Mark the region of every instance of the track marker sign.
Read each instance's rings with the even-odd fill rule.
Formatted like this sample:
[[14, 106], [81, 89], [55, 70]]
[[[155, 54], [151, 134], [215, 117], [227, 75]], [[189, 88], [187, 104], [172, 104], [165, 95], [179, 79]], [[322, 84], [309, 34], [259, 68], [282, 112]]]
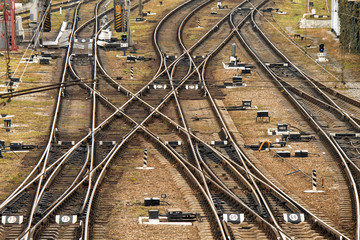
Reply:
[[285, 222], [289, 222], [293, 224], [297, 224], [301, 222], [304, 222], [305, 221], [305, 217], [303, 213], [284, 213], [283, 215]]
[[56, 215], [55, 218], [55, 222], [58, 224], [65, 224], [63, 225], [69, 224], [73, 224], [77, 222], [77, 215]]
[[243, 222], [244, 220], [244, 214], [223, 214], [223, 219], [226, 223], [227, 222], [235, 224], [239, 224]]
[[1, 223], [5, 225], [6, 224], [21, 224], [23, 221], [23, 216], [2, 216], [1, 219]]

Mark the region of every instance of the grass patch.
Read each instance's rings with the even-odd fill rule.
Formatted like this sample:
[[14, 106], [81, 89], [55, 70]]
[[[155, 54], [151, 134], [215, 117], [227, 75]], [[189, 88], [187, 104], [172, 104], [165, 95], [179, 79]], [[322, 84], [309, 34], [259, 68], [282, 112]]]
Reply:
[[[307, 12], [307, 1], [302, 0], [288, 1], [290, 0], [285, 0], [283, 1], [276, 1], [276, 7], [281, 11], [287, 12], [288, 13], [284, 15], [280, 15], [275, 13], [273, 15], [277, 22], [283, 27], [287, 27], [291, 26], [292, 27], [297, 28], [297, 24], [299, 20], [303, 17], [303, 14]], [[316, 14], [321, 15], [331, 15], [331, 14], [327, 12], [326, 4], [324, 1], [316, 0], [311, 0], [314, 4], [314, 9], [316, 10]], [[327, 0], [328, 4], [329, 9], [331, 5], [331, 0]]]

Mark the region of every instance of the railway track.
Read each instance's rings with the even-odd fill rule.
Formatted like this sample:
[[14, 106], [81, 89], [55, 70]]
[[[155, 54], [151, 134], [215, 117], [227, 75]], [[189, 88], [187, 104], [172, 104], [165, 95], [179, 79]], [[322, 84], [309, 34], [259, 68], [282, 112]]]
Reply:
[[[303, 94], [301, 90], [296, 90], [290, 83], [285, 80], [283, 76], [279, 76], [275, 74], [277, 73], [268, 68], [265, 63], [267, 63], [260, 57], [260, 51], [255, 51], [258, 49], [253, 43], [250, 47], [248, 42], [244, 38], [240, 39], [244, 42], [246, 46], [249, 50], [264, 67], [265, 69], [269, 69], [268, 72], [271, 72], [276, 79], [283, 84], [284, 88], [282, 89], [289, 89], [297, 94], [301, 97], [305, 96], [306, 99], [307, 95]], [[274, 47], [274, 46], [268, 39], [264, 37], [265, 35], [261, 30], [256, 24], [254, 20], [254, 17], [252, 17], [252, 23], [256, 27], [257, 31], [263, 38], [266, 44], [267, 45], [271, 46], [271, 47], [282, 60], [286, 59], [286, 61], [292, 68], [293, 66], [293, 73], [295, 68], [296, 70], [294, 71], [298, 71], [301, 73], [297, 75], [298, 76], [306, 78], [307, 76], [301, 72], [298, 68], [293, 65], [290, 60], [280, 53], [279, 54], [280, 51]], [[358, 197], [353, 195], [354, 200], [355, 210], [350, 210], [349, 203], [349, 197], [348, 199], [344, 198], [344, 203], [340, 205], [343, 207], [343, 211], [347, 211], [346, 215], [345, 213], [348, 223], [343, 225], [347, 225], [349, 228], [349, 220], [348, 216], [353, 214], [355, 212], [354, 218], [358, 219], [357, 218], [356, 209], [357, 203], [358, 205], [357, 200]], [[312, 123], [316, 126], [318, 132], [319, 130], [327, 139], [327, 137], [331, 139], [330, 132], [336, 132], [336, 129], [329, 127], [328, 128], [326, 132], [321, 128], [321, 123], [320, 125], [318, 121], [317, 124]], [[356, 122], [351, 119], [347, 119], [349, 124], [347, 128], [340, 129], [340, 131], [344, 131], [348, 132], [350, 128], [351, 129], [350, 134], [352, 130], [353, 133], [357, 131], [357, 126]], [[304, 113], [306, 114], [308, 119], [313, 119], [312, 116], [317, 113], [324, 110], [319, 109], [319, 107], [316, 107], [315, 110], [311, 110], [312, 114]], [[308, 104], [310, 105], [314, 105], [312, 106], [315, 107], [314, 104], [318, 104], [323, 107], [322, 101], [317, 99], [313, 99], [309, 100], [313, 103]], [[328, 99], [329, 97], [324, 94], [321, 90], [317, 89], [318, 93], [321, 96], [318, 98]], [[335, 151], [340, 151], [341, 153], [341, 148], [337, 148], [340, 146], [335, 146], [336, 144], [336, 143], [331, 145], [334, 147]], [[343, 123], [343, 119], [338, 117], [335, 117], [336, 120], [329, 120], [334, 122], [338, 121], [342, 121]], [[357, 192], [356, 187], [349, 191], [353, 194]], [[322, 113], [323, 118], [324, 120], [324, 116], [330, 117], [326, 110], [326, 113]], [[353, 178], [349, 172], [347, 174], [351, 182]], [[334, 103], [332, 101], [328, 100], [328, 102], [329, 102], [338, 108], [340, 108]], [[299, 101], [295, 100], [293, 97], [293, 101], [297, 101], [297, 104], [304, 106], [304, 104], [300, 104]], [[338, 112], [344, 112], [343, 108], [338, 110]], [[347, 157], [343, 158], [344, 157], [340, 155], [340, 159], [344, 160]], [[346, 190], [346, 186], [343, 185], [341, 188]], [[308, 105], [307, 106], [303, 108], [309, 109]], [[315, 90], [311, 89], [307, 91], [313, 91]], [[300, 85], [305, 87], [305, 84]], [[314, 121], [315, 123], [314, 119], [309, 121]], [[344, 168], [348, 170], [350, 169], [346, 168]], [[296, 75], [296, 73], [292, 76]], [[312, 87], [315, 85], [311, 85]], [[349, 164], [350, 166], [353, 164]], [[310, 81], [309, 79], [306, 80]], [[331, 123], [330, 121], [329, 126]], [[332, 140], [329, 141], [333, 141], [333, 138]], [[303, 76], [300, 75], [302, 74]]]
[[[61, 228], [56, 230], [54, 226], [54, 213], [64, 212], [68, 214], [72, 212], [79, 212], [79, 208], [83, 204], [86, 188], [80, 188], [73, 192], [73, 197], [67, 207], [62, 206], [63, 197], [86, 170], [86, 166], [89, 162], [93, 163], [93, 156], [89, 157], [89, 149], [85, 150], [81, 150], [81, 145], [71, 148], [67, 147], [67, 152], [61, 156], [53, 156], [52, 151], [58, 152], [54, 142], [59, 143], [69, 142], [71, 146], [72, 141], [64, 141], [64, 139], [71, 137], [76, 140], [79, 140], [74, 138], [74, 134], [66, 133], [66, 129], [71, 131], [71, 123], [77, 122], [67, 118], [67, 112], [72, 112], [71, 108], [74, 101], [78, 100], [77, 105], [85, 101], [84, 105], [88, 105], [87, 101], [83, 98], [72, 98], [76, 95], [71, 90], [66, 92], [67, 100], [66, 106], [59, 104], [63, 101], [64, 89], [60, 88], [58, 94], [58, 100], [56, 106], [55, 113], [48, 144], [43, 156], [36, 167], [28, 177], [7, 201], [3, 203], [2, 208], [12, 203], [17, 196], [26, 190], [34, 189], [34, 198], [30, 212], [24, 213], [27, 225], [21, 232], [17, 232], [20, 238], [23, 237], [32, 239], [34, 238], [45, 238], [52, 235], [62, 238], [68, 238], [72, 239], [68, 229]], [[71, 43], [67, 51], [64, 70], [61, 81], [62, 85], [66, 80], [67, 74], [66, 67], [69, 63], [70, 55], [72, 52]], [[77, 16], [81, 3], [79, 3], [75, 11], [71, 40], [73, 40], [77, 23], [76, 22]], [[80, 135], [82, 135], [81, 127], [75, 123], [75, 129], [80, 131]], [[57, 125], [58, 115], [61, 111], [62, 115]], [[30, 185], [37, 180], [37, 188]], [[37, 176], [35, 174], [37, 169], [42, 169]], [[34, 174], [36, 177], [28, 183], [28, 182]], [[85, 122], [86, 130], [89, 125]], [[62, 130], [59, 133], [57, 126]], [[73, 226], [73, 230], [79, 228]], [[77, 94], [81, 93], [78, 88]], [[51, 167], [53, 171], [50, 173]], [[56, 178], [56, 182], [52, 181]]]
[[[248, 18], [252, 17], [254, 10], [248, 11], [237, 24], [232, 23], [229, 33], [222, 40], [203, 60], [194, 60], [191, 52], [201, 45], [206, 45], [207, 40], [213, 36], [216, 29], [234, 14], [239, 6], [249, 6], [244, 1], [232, 9], [195, 43], [190, 47], [186, 47], [182, 39], [183, 26], [197, 11], [206, 6], [210, 1], [193, 2], [189, 0], [173, 10], [162, 19], [155, 29], [153, 38], [160, 60], [159, 68], [154, 77], [137, 92], [133, 93], [109, 76], [98, 57], [97, 48], [94, 44], [93, 55], [94, 67], [88, 84], [80, 75], [89, 71], [76, 69], [75, 65], [70, 63], [71, 45], [68, 50], [63, 79], [70, 72], [76, 80], [80, 81], [84, 89], [91, 92], [91, 101], [90, 120], [90, 133], [86, 134], [82, 131], [84, 137], [76, 139], [76, 144], [60, 157], [51, 157], [44, 153], [45, 161], [40, 174], [33, 180], [28, 179], [0, 206], [2, 210], [13, 201], [17, 201], [26, 188], [27, 183], [38, 182], [38, 190], [34, 195], [35, 200], [30, 215], [28, 226], [21, 231], [14, 230], [15, 233], [30, 239], [34, 236], [41, 238], [52, 236], [72, 239], [77, 238], [88, 239], [92, 236], [104, 236], [104, 229], [100, 227], [107, 208], [95, 203], [95, 199], [99, 199], [98, 188], [102, 183], [109, 167], [116, 156], [138, 132], [146, 135], [177, 167], [186, 177], [188, 184], [198, 190], [196, 196], [202, 207], [202, 215], [206, 216], [203, 225], [207, 228], [211, 225], [212, 233], [202, 238], [228, 239], [249, 237], [259, 239], [289, 239], [300, 235], [299, 231], [304, 232], [304, 238], [315, 238], [322, 239], [347, 237], [314, 215], [278, 188], [256, 168], [237, 144], [229, 130], [206, 82], [205, 75], [207, 63], [235, 34], [241, 35], [238, 30]], [[201, 85], [203, 89], [191, 92], [194, 99], [207, 98], [203, 101], [206, 108], [212, 110], [211, 118], [219, 132], [223, 130], [230, 147], [225, 151], [210, 146], [203, 138], [204, 134], [190, 123], [191, 115], [185, 111], [184, 99], [178, 97], [185, 83]], [[153, 121], [157, 124], [159, 120], [153, 120], [153, 116], [160, 116], [161, 121], [168, 123], [174, 129], [178, 130], [177, 139], [183, 139], [186, 144], [181, 152], [177, 152], [163, 141], [165, 137], [172, 141], [175, 134], [162, 136], [163, 131], [146, 126]], [[82, 223], [81, 226], [57, 227], [48, 219], [56, 213], [64, 214], [77, 213]], [[281, 219], [284, 212], [304, 212], [307, 216], [307, 221], [298, 228], [292, 228]], [[245, 229], [225, 222], [222, 218], [222, 213], [232, 213], [236, 211], [246, 214]], [[166, 39], [159, 38], [160, 32], [169, 29], [169, 19], [180, 23], [172, 33], [171, 47]], [[161, 111], [168, 101], [177, 111], [178, 119], [174, 120]], [[95, 149], [99, 137], [108, 140], [112, 138], [118, 140], [114, 146]], [[96, 43], [99, 32], [97, 21], [100, 2], [96, 4], [93, 42]], [[130, 98], [117, 100], [107, 94], [112, 87]], [[168, 84], [171, 91], [156, 92], [150, 87], [154, 84]], [[33, 218], [41, 201], [52, 204], [43, 208], [39, 219]], [[55, 176], [64, 180], [56, 182], [49, 193], [45, 194], [41, 187], [48, 187]], [[56, 114], [50, 139], [48, 151], [55, 132]], [[120, 129], [113, 123], [120, 121], [128, 126]], [[101, 214], [98, 222], [92, 213], [96, 209]], [[105, 103], [108, 109], [100, 107], [98, 101]], [[177, 58], [171, 61], [168, 57], [178, 53]], [[110, 113], [107, 118], [99, 120], [104, 113]], [[264, 2], [257, 1], [254, 5], [261, 6]], [[191, 4], [198, 4], [194, 9], [190, 9]], [[72, 40], [76, 31], [74, 22]], [[56, 201], [48, 201], [49, 196], [53, 197]], [[57, 169], [50, 174], [51, 167]], [[98, 84], [107, 81], [108, 85]], [[60, 88], [59, 97], [64, 89]], [[77, 174], [73, 173], [82, 166]], [[96, 224], [91, 229], [91, 222]], [[83, 157], [76, 156], [75, 151]], [[224, 140], [218, 136], [216, 140]], [[99, 109], [102, 114], [96, 114]], [[100, 78], [97, 71], [101, 72]], [[71, 94], [71, 90], [66, 93]]]

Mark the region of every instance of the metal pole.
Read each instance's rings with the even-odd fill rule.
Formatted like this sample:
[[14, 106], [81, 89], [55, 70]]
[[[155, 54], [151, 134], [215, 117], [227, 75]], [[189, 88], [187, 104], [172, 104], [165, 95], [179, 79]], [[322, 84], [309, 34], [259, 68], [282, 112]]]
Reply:
[[10, 3], [10, 11], [11, 29], [11, 38], [12, 36], [11, 43], [11, 50], [14, 51], [18, 50], [18, 47], [16, 43], [16, 29], [15, 24], [16, 26], [15, 19], [15, 0], [11, 0]]
[[143, 15], [142, 16], [143, 9], [142, 0], [139, 0], [139, 17], [141, 17], [142, 19]]

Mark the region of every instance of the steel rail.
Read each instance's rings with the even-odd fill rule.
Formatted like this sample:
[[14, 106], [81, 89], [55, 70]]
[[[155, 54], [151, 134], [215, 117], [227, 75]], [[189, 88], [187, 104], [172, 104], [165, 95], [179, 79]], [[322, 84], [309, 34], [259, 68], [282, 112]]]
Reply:
[[[35, 47], [39, 42], [39, 34], [41, 30], [42, 32], [44, 21], [45, 23], [46, 16], [50, 10], [51, 8], [51, 4], [52, 0], [50, 0], [50, 4], [49, 5], [45, 11], [38, 25], [35, 30], [30, 42], [24, 52], [21, 59], [23, 59], [31, 45], [32, 45], [32, 42], [34, 42], [33, 46], [34, 45]], [[20, 60], [11, 76], [14, 77], [21, 63], [20, 64]], [[20, 78], [19, 78], [21, 82], [22, 75], [23, 76], [29, 62], [27, 61], [23, 72]], [[35, 50], [33, 48], [30, 54], [31, 56]], [[34, 40], [37, 36], [37, 39], [35, 41]]]
[[[44, 184], [43, 189], [40, 195], [41, 196], [43, 195], [45, 190], [51, 183], [55, 178], [59, 172], [61, 168], [67, 159], [67, 157], [63, 159], [63, 160], [55, 169], [48, 178], [47, 182]], [[92, 141], [90, 153], [90, 170], [92, 169], [94, 156], [94, 137], [93, 134], [91, 137]], [[86, 161], [83, 166], [82, 170], [78, 173], [73, 182], [73, 184], [57, 199], [61, 199], [61, 198], [73, 185], [78, 180], [80, 176], [83, 172], [86, 165], [88, 161]], [[90, 22], [87, 22], [78, 28], [75, 32], [76, 33], [88, 24]], [[92, 175], [90, 175], [89, 183], [88, 188], [89, 190], [91, 187], [91, 183]], [[86, 203], [88, 195], [87, 194], [84, 200], [84, 205], [85, 207]], [[96, 79], [94, 76], [94, 79], [93, 84], [96, 84]], [[34, 227], [30, 230], [35, 231], [36, 227]], [[97, 3], [97, 7], [99, 5], [102, 1], [101, 1]], [[94, 128], [92, 128], [92, 134], [94, 133]], [[95, 27], [95, 32], [97, 32], [97, 30]], [[93, 113], [95, 113], [95, 111], [93, 108]], [[70, 156], [72, 152], [71, 153], [66, 156]], [[46, 218], [44, 217], [41, 222]], [[97, 24], [97, 21], [94, 22]], [[95, 102], [93, 106], [96, 104]], [[94, 115], [93, 118], [94, 120]], [[95, 122], [93, 125], [94, 126]]]
[[[97, 4], [95, 8], [95, 26], [94, 33], [95, 35], [93, 45], [94, 58], [95, 58], [94, 64], [93, 79], [94, 81], [92, 91], [92, 97], [93, 95], [92, 102], [93, 106], [92, 115], [92, 123], [91, 130], [92, 134], [91, 139], [92, 143], [91, 144], [91, 159], [90, 166], [89, 170], [92, 171], [94, 166], [95, 138], [95, 134], [94, 130], [96, 126], [96, 95], [95, 93], [96, 89], [97, 73], [98, 51], [97, 47], [98, 47], [97, 43], [98, 37], [102, 30], [102, 29], [98, 30], [98, 11], [99, 5], [105, 0], [100, 0]], [[83, 213], [83, 212], [87, 206], [87, 213], [85, 218], [84, 229], [84, 239], [86, 240], [88, 239], [90, 218], [92, 203], [92, 198], [90, 198], [93, 174], [91, 172], [89, 177], [89, 181], [88, 190], [82, 207], [79, 213]]]
[[[69, 64], [69, 57], [71, 50], [71, 44], [70, 42], [67, 54], [67, 58], [65, 62], [65, 69], [63, 75], [62, 82], [66, 81], [65, 80], [66, 72], [65, 74], [66, 69]], [[72, 33], [70, 39], [73, 40], [74, 36], [78, 31], [89, 23], [89, 21], [84, 24], [79, 28], [76, 31], [75, 28], [75, 22], [77, 18], [75, 17], [73, 18], [75, 19], [74, 21]], [[57, 171], [53, 171], [46, 184], [44, 185], [46, 185], [51, 182], [51, 178], [52, 180], [56, 175]], [[45, 174], [43, 171], [39, 179], [39, 185], [41, 184], [41, 180]], [[31, 228], [30, 234], [31, 234], [35, 231], [36, 228]], [[40, 199], [44, 191], [45, 188], [45, 186], [41, 192], [39, 199]], [[60, 163], [56, 169], [57, 170], [61, 166], [64, 161], [64, 159], [61, 164]], [[93, 147], [92, 150], [91, 163], [93, 160]], [[80, 5], [80, 2], [77, 8], [75, 12], [77, 12]], [[78, 174], [74, 181], [79, 178], [79, 174]], [[99, 1], [97, 5], [97, 7], [99, 3], [103, 1]], [[97, 25], [97, 17], [96, 19], [96, 27]], [[68, 154], [69, 157], [72, 152]], [[75, 15], [76, 17], [76, 13], [74, 13], [74, 17]], [[97, 32], [97, 29], [95, 29], [95, 32]], [[72, 151], [76, 149], [74, 148], [73, 148]], [[56, 105], [59, 106], [59, 105], [60, 104]], [[94, 130], [94, 128], [91, 129]], [[43, 165], [46, 166], [46, 164]], [[28, 236], [28, 235], [29, 234], [25, 235]], [[93, 130], [92, 133], [94, 132]], [[29, 236], [32, 237], [31, 235]]]
[[[49, 206], [44, 212], [48, 212], [55, 204], [57, 202], [62, 199], [67, 192], [69, 192], [72, 187], [79, 181], [80, 177], [84, 174], [87, 169], [86, 170], [88, 162], [89, 164], [90, 154], [90, 147], [91, 146], [87, 145], [87, 155], [83, 165], [76, 177], [68, 188], [68, 189], [65, 190], [54, 202], [54, 203]], [[61, 163], [57, 166], [59, 166], [63, 163]]]
[[[25, 239], [33, 239], [32, 232], [27, 232], [31, 227], [33, 219], [34, 214], [36, 210], [41, 197], [43, 197], [40, 194], [42, 182], [44, 178], [47, 162], [48, 164], [49, 153], [52, 143], [51, 143], [54, 136], [56, 124], [60, 108], [60, 104], [62, 96], [62, 90], [60, 87], [58, 94], [56, 106], [54, 114], [51, 128], [48, 143], [43, 155], [43, 166], [41, 172], [42, 174], [38, 181], [38, 186], [36, 191], [32, 208], [29, 217], [28, 224], [25, 230], [20, 234], [19, 238], [25, 237]], [[79, 2], [75, 10], [74, 15], [74, 21], [72, 31], [69, 39], [73, 39], [75, 27], [76, 26], [77, 18], [76, 18], [78, 10], [82, 2]], [[61, 83], [64, 83], [67, 71], [66, 64], [62, 74]], [[68, 63], [69, 59], [69, 54], [71, 50], [71, 44], [69, 44], [67, 51], [65, 63]]]
[[[178, 39], [181, 45], [181, 46], [187, 55], [190, 60], [190, 62], [194, 65], [195, 69], [197, 72], [201, 83], [202, 81], [204, 89], [206, 94], [208, 94], [208, 98], [212, 99], [211, 95], [207, 88], [204, 76], [200, 74], [199, 69], [194, 62], [189, 52], [186, 48], [183, 42], [182, 37], [182, 30], [184, 25], [188, 18], [185, 18], [187, 19], [183, 21], [180, 26], [180, 30], [178, 32]], [[249, 184], [246, 180], [247, 186], [250, 186], [250, 188], [254, 194], [255, 199], [257, 200], [258, 204], [259, 207], [262, 208], [262, 204], [265, 200], [264, 199], [261, 201], [258, 193], [256, 192], [259, 191], [259, 190], [254, 180], [250, 177], [252, 184]], [[203, 74], [206, 67], [207, 60], [209, 59], [212, 54], [209, 54], [204, 61], [204, 63], [202, 67], [203, 72]], [[217, 112], [217, 116], [220, 117], [220, 121], [224, 123], [221, 116], [219, 116], [219, 112]], [[198, 168], [201, 169], [199, 162], [198, 164], [199, 159], [195, 159], [197, 160]], [[189, 17], [193, 15], [193, 13], [189, 13]], [[192, 147], [193, 145], [192, 141], [189, 141], [191, 145]], [[245, 163], [243, 161], [243, 163], [246, 169], [247, 168]], [[248, 16], [245, 16], [243, 19], [245, 20]], [[230, 15], [230, 17], [234, 12], [233, 10]], [[212, 100], [211, 102], [214, 107], [214, 103]], [[268, 211], [271, 211], [270, 208], [267, 208]], [[276, 221], [273, 217], [273, 220], [276, 224]], [[221, 43], [218, 47], [223, 45]], [[187, 130], [188, 132], [188, 130], [185, 126], [185, 130]], [[214, 205], [213, 201], [212, 200], [212, 205]], [[215, 206], [212, 207], [216, 210]], [[220, 226], [220, 220], [218, 220]], [[227, 127], [225, 126], [225, 127], [227, 131]], [[198, 153], [199, 157], [201, 156]], [[247, 169], [246, 173], [249, 170]], [[215, 107], [216, 109], [216, 104]]]
[[[314, 78], [307, 73], [303, 70], [302, 70], [304, 74], [320, 88], [332, 95], [341, 99], [352, 105], [357, 106], [355, 107], [360, 107], [360, 101], [356, 100], [345, 95], [327, 86]], [[274, 18], [273, 18], [277, 25], [280, 27], [281, 31], [275, 28], [266, 17], [265, 17], [263, 13], [262, 15], [267, 22], [275, 29], [287, 40], [292, 44], [306, 56], [310, 59], [316, 64], [320, 67], [328, 74], [335, 79], [339, 81], [339, 79], [330, 72], [322, 65], [319, 63], [315, 61], [317, 60], [305, 51], [307, 50], [302, 49], [293, 39], [289, 38], [289, 36], [283, 28], [278, 24]]]
[[254, 19], [254, 15], [252, 15], [251, 18], [253, 25], [271, 47], [271, 48], [277, 52], [277, 54], [287, 62], [303, 76], [304, 78], [312, 87], [314, 89], [323, 97], [333, 106], [341, 111], [344, 116], [346, 116], [346, 119], [352, 124], [355, 129], [360, 130], [360, 125], [345, 111], [336, 104], [333, 99], [332, 99], [325, 93], [312, 81], [307, 76], [302, 70], [298, 67], [274, 45], [266, 35], [260, 28], [256, 23]]
[[[204, 84], [204, 90], [207, 92], [208, 98], [212, 106], [226, 133], [226, 134], [229, 138], [229, 139], [237, 153], [242, 163], [246, 170], [246, 173], [252, 183], [253, 187], [254, 187], [253, 192], [257, 199], [259, 203], [259, 206], [263, 206], [269, 214], [278, 231], [278, 235], [283, 238], [287, 238], [291, 239], [284, 233], [284, 231], [277, 222], [270, 208], [262, 194], [258, 186], [254, 180], [249, 173], [249, 170], [240, 153], [238, 152], [241, 151], [236, 144], [236, 143], [232, 137], [222, 116], [214, 100], [211, 95], [211, 94], [206, 85], [207, 84]], [[205, 83], [205, 71], [207, 62], [210, 58], [216, 51], [217, 50], [214, 51], [208, 55], [203, 66], [202, 71], [202, 81]], [[240, 22], [239, 26], [243, 24], [244, 20], [245, 20], [250, 16], [250, 12], [246, 17], [245, 16], [241, 22]], [[260, 5], [264, 4], [265, 0], [259, 4]], [[230, 18], [230, 20], [232, 15], [231, 13]], [[223, 44], [225, 43], [224, 41]]]
[[[184, 131], [184, 129], [183, 129], [175, 122], [170, 119], [166, 116], [164, 116], [161, 112], [157, 112], [162, 116], [166, 118], [164, 119], [167, 119], [169, 122], [170, 123], [179, 128], [179, 130]], [[315, 217], [315, 219], [319, 220], [321, 219], [319, 219]], [[276, 189], [281, 191], [280, 189], [276, 188]], [[193, 137], [197, 137], [195, 136], [193, 135]], [[151, 108], [150, 104], [149, 107]], [[139, 99], [141, 100], [140, 97]], [[109, 75], [108, 77], [110, 77]], [[127, 93], [129, 93], [128, 91]], [[252, 167], [254, 167], [253, 165]], [[264, 175], [263, 177], [265, 177]], [[297, 205], [299, 205], [298, 203]]]
[[[189, 60], [190, 58], [193, 63], [191, 56], [190, 55], [186, 50], [185, 46], [181, 43], [184, 49], [188, 55], [189, 56]], [[181, 36], [178, 37], [181, 39]], [[196, 70], [198, 71], [197, 67]], [[195, 65], [195, 67], [196, 67], [196, 66]]]
[[[353, 188], [354, 199], [355, 203], [356, 219], [356, 239], [359, 240], [360, 238], [360, 201], [357, 186], [355, 185], [355, 181], [349, 168], [347, 162], [353, 163], [347, 156], [341, 147], [337, 143], [334, 138], [327, 134], [325, 130], [314, 120], [311, 115], [311, 119], [315, 124], [314, 125], [331, 144], [341, 159], [342, 163], [345, 167], [346, 173], [349, 179], [349, 183]], [[356, 123], [352, 117], [341, 108], [325, 93], [313, 82], [293, 63], [275, 46], [265, 34], [258, 26], [254, 20], [254, 18], [252, 15], [252, 21], [259, 32], [263, 37], [278, 53], [280, 55], [290, 63], [297, 71], [301, 73], [306, 80], [311, 83], [312, 86], [316, 86], [316, 88], [320, 95], [325, 97], [330, 103], [332, 105], [341, 111], [346, 118], [355, 129], [360, 130], [360, 125]], [[354, 164], [350, 164], [353, 166]]]
[[90, 148], [88, 144], [87, 147], [87, 154], [86, 159], [82, 167], [76, 177], [68, 188], [51, 204], [48, 208], [44, 210], [44, 213], [41, 219], [39, 219], [29, 231], [30, 232], [35, 232], [37, 229], [41, 228], [43, 222], [50, 217], [59, 206], [67, 199], [66, 195], [70, 192], [72, 193], [71, 191], [74, 186], [81, 180], [81, 178], [85, 173], [87, 166], [88, 161], [89, 163], [90, 153]]
[[[246, 48], [256, 60], [265, 70], [269, 72], [269, 73], [272, 78], [284, 91], [284, 92], [290, 99], [300, 110], [305, 116], [306, 119], [310, 119], [313, 124], [318, 126], [317, 124], [311, 117], [303, 107], [299, 104], [291, 93], [287, 90], [285, 86], [283, 86], [281, 82], [279, 82], [275, 75], [273, 75], [271, 71], [268, 71], [268, 67], [264, 64], [254, 51], [251, 48], [241, 35], [239, 31], [236, 28], [237, 35], [240, 40]], [[313, 218], [315, 222], [323, 227], [333, 234], [340, 237], [347, 239], [350, 239], [338, 231], [337, 230], [326, 223], [309, 211], [304, 207], [297, 203], [296, 206], [297, 205], [303, 209], [303, 211], [310, 215]], [[250, 166], [255, 170], [257, 174], [258, 174], [263, 177], [261, 178], [267, 179], [265, 175], [261, 173], [261, 171], [255, 167], [253, 163], [249, 161]], [[284, 193], [282, 194], [291, 201], [295, 203], [296, 203], [291, 197]], [[269, 184], [271, 184], [281, 192], [283, 191], [281, 190], [274, 185], [269, 180]]]
[[[212, 211], [218, 226], [220, 230], [221, 235], [223, 239], [231, 239], [217, 213], [217, 210], [214, 203], [210, 192], [209, 187], [205, 178], [204, 172], [200, 164], [199, 156], [194, 148], [194, 145], [189, 133], [186, 134], [186, 135], [189, 142], [192, 153], [198, 168], [200, 171], [200, 177], [204, 187], [204, 191], [207, 196], [205, 196]], [[189, 65], [188, 72], [184, 78], [190, 74], [192, 65], [196, 66], [190, 55], [187, 51], [182, 41], [181, 35], [185, 20], [189, 18], [196, 12], [211, 1], [206, 1], [198, 6], [186, 16], [185, 16], [178, 29], [177, 32], [178, 41], [183, 49], [189, 57], [191, 62]], [[177, 96], [177, 92], [175, 92], [174, 96], [180, 117], [183, 124], [184, 128], [188, 133], [191, 130], [187, 126], [186, 120], [184, 116], [183, 111], [180, 104]], [[175, 64], [170, 75], [169, 79], [171, 86], [172, 90], [174, 90], [173, 79], [174, 74], [176, 66]], [[198, 71], [199, 80], [200, 79], [200, 75]], [[166, 59], [165, 62], [166, 65]]]
[[[217, 187], [220, 191], [225, 194], [232, 200], [244, 208], [251, 214], [261, 223], [263, 223], [271, 229], [273, 235], [277, 230], [275, 226], [274, 226], [269, 222], [252, 209], [230, 190], [229, 190], [215, 174], [210, 171], [212, 170], [207, 170], [207, 173], [206, 178], [212, 185]], [[181, 160], [181, 163], [191, 168], [192, 171], [200, 172], [201, 170], [199, 169], [181, 156], [181, 155], [172, 148], [168, 146], [173, 153], [177, 158]], [[208, 166], [205, 163], [204, 166]]]

